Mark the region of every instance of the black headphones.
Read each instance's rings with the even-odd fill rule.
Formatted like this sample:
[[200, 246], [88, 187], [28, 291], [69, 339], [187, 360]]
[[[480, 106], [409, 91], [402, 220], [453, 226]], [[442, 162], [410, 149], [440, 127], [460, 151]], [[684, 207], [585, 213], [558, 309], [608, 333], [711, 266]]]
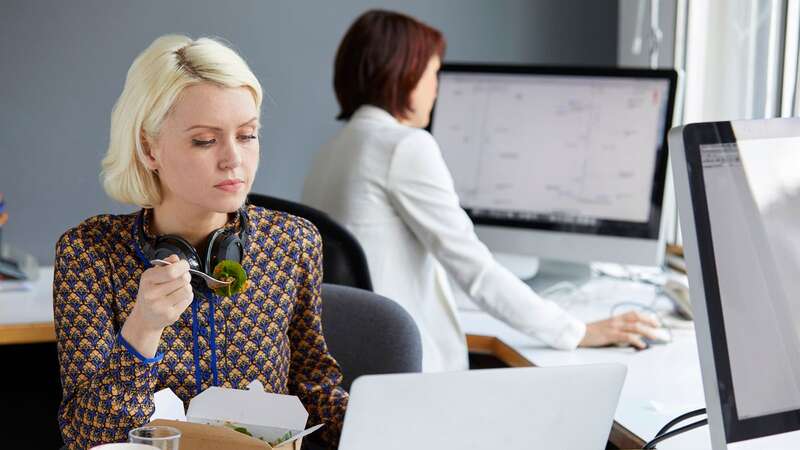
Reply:
[[247, 244], [248, 228], [248, 218], [244, 208], [240, 208], [237, 212], [239, 216], [240, 226], [238, 232], [226, 227], [220, 228], [209, 235], [207, 249], [204, 257], [185, 239], [176, 235], [163, 235], [153, 238], [149, 238], [144, 231], [144, 209], [139, 212], [135, 221], [133, 231], [135, 250], [146, 265], [150, 267], [150, 261], [154, 259], [164, 259], [173, 254], [177, 255], [181, 259], [187, 260], [191, 268], [211, 275], [218, 262], [225, 260], [232, 260], [241, 264]]

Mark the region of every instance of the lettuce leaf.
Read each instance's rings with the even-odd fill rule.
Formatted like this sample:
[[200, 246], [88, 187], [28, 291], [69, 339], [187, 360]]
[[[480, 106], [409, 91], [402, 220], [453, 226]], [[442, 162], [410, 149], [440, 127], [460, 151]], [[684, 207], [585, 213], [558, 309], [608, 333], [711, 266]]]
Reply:
[[214, 289], [214, 293], [220, 296], [227, 297], [233, 296], [244, 289], [247, 283], [247, 276], [242, 266], [237, 262], [230, 260], [223, 260], [218, 263], [214, 269], [213, 276], [218, 279], [224, 281], [232, 281], [230, 285], [221, 287]]

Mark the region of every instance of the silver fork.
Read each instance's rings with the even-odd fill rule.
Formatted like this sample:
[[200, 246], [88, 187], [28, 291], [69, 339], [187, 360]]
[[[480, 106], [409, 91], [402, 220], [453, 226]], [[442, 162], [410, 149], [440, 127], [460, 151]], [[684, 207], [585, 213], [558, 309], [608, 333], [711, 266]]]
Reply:
[[[231, 281], [222, 281], [210, 276], [203, 272], [190, 268], [189, 271], [190, 273], [195, 274], [201, 277], [206, 283], [209, 288], [213, 290], [221, 287], [225, 287], [231, 284]], [[151, 264], [161, 266], [166, 266], [172, 264], [164, 260], [158, 259], [154, 259], [150, 261]]]

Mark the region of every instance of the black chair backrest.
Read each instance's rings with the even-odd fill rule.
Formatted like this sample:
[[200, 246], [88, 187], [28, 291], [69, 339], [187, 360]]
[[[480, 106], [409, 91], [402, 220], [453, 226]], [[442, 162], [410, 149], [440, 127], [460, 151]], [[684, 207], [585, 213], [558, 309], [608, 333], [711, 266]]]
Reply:
[[323, 242], [323, 282], [354, 287], [370, 291], [373, 290], [365, 253], [355, 237], [343, 226], [336, 222], [324, 212], [302, 204], [283, 199], [260, 194], [250, 193], [248, 197], [248, 202], [253, 205], [284, 212], [307, 219], [315, 225], [320, 232]]
[[396, 302], [371, 292], [339, 285], [322, 284], [322, 324], [325, 337], [331, 355], [339, 362], [344, 378], [342, 385], [348, 392], [351, 384], [358, 376], [374, 374], [420, 372], [422, 367], [422, 347], [420, 335], [414, 320], [407, 311]]

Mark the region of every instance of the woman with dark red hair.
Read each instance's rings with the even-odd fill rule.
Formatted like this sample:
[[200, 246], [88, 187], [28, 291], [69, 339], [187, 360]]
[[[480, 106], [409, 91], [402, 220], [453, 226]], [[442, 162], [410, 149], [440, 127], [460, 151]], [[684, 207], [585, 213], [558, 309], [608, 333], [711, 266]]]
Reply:
[[642, 348], [641, 336], [652, 336], [658, 324], [653, 317], [634, 312], [586, 325], [551, 302], [542, 299], [514, 275], [497, 263], [475, 234], [472, 223], [461, 207], [449, 172], [434, 138], [422, 128], [428, 125], [437, 89], [437, 74], [445, 49], [445, 41], [440, 31], [403, 14], [375, 10], [361, 15], [345, 34], [336, 55], [334, 85], [341, 111], [338, 118], [348, 121], [341, 131], [322, 148], [307, 178], [302, 201], [326, 212], [353, 232], [364, 247], [376, 292], [400, 303], [413, 316], [421, 332], [423, 344], [423, 371], [459, 370], [468, 368], [466, 343], [448, 281], [448, 276], [485, 310], [511, 326], [558, 349], [625, 343]]

